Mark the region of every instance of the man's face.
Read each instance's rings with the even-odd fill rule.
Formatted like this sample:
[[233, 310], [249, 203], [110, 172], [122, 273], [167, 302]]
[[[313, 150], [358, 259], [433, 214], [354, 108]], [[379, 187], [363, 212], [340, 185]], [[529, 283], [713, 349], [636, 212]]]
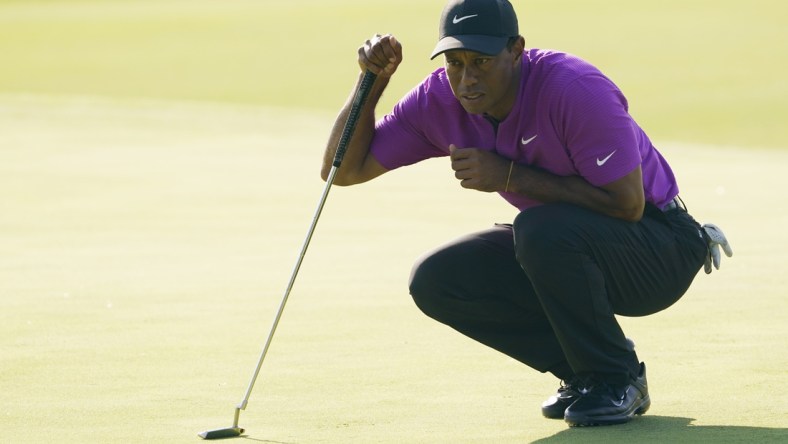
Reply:
[[518, 44], [511, 51], [506, 48], [497, 55], [493, 56], [466, 50], [453, 50], [445, 52], [445, 68], [454, 94], [466, 111], [473, 114], [487, 114], [499, 120], [503, 120], [507, 116], [515, 102], [519, 84], [520, 60], [522, 49], [518, 50]]

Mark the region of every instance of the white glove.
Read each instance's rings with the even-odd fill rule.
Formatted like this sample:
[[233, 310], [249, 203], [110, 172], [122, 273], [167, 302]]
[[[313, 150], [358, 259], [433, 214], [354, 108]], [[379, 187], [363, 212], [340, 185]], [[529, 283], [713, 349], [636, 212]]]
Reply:
[[721, 257], [719, 247], [721, 246], [727, 257], [732, 257], [733, 253], [732, 249], [722, 230], [716, 225], [708, 223], [703, 225], [702, 227], [708, 238], [708, 254], [704, 266], [704, 270], [706, 274], [710, 274], [712, 271], [712, 264], [718, 271], [720, 267]]

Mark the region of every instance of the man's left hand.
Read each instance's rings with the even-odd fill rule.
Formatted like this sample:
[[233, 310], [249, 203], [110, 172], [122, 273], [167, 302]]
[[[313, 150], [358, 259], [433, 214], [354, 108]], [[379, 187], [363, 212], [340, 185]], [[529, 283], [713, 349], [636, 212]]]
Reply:
[[714, 224], [706, 223], [702, 227], [707, 236], [708, 244], [708, 254], [704, 266], [704, 270], [706, 274], [710, 274], [712, 271], [712, 264], [715, 269], [719, 270], [721, 261], [720, 246], [722, 248], [727, 257], [732, 257], [733, 253], [732, 248], [724, 234], [720, 228]]
[[475, 148], [459, 148], [452, 144], [449, 148], [451, 159], [451, 166], [455, 173], [455, 177], [461, 181], [461, 187], [486, 192], [493, 192], [504, 191], [508, 177], [511, 161], [492, 152]]

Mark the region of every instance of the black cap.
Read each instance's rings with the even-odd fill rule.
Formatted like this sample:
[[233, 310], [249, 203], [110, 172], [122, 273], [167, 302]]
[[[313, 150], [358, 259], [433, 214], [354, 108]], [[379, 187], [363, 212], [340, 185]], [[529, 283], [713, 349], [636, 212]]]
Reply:
[[489, 55], [496, 55], [504, 49], [509, 38], [519, 35], [517, 16], [509, 0], [450, 0], [442, 12], [440, 24], [439, 40], [431, 56], [431, 60], [446, 51], [456, 49], [461, 49], [473, 51]]

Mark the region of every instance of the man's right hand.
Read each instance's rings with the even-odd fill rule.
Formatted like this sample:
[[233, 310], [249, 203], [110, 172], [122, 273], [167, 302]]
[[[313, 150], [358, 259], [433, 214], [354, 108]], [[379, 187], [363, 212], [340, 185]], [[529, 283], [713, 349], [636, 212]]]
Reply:
[[332, 169], [336, 153], [354, 101], [356, 91], [359, 87], [367, 71], [377, 75], [365, 103], [360, 110], [355, 131], [348, 144], [342, 163], [342, 168], [337, 171], [334, 181], [335, 185], [343, 186], [364, 183], [388, 171], [370, 153], [370, 147], [375, 131], [375, 108], [390, 79], [402, 60], [402, 46], [391, 34], [374, 36], [358, 49], [358, 62], [361, 69], [356, 86], [338, 115], [331, 132], [324, 153], [321, 177], [326, 181]]
[[394, 36], [389, 34], [383, 35], [377, 34], [363, 44], [358, 51], [358, 59], [359, 65], [362, 71], [368, 70], [381, 77], [388, 78], [392, 76], [403, 59], [402, 54], [402, 46]]

